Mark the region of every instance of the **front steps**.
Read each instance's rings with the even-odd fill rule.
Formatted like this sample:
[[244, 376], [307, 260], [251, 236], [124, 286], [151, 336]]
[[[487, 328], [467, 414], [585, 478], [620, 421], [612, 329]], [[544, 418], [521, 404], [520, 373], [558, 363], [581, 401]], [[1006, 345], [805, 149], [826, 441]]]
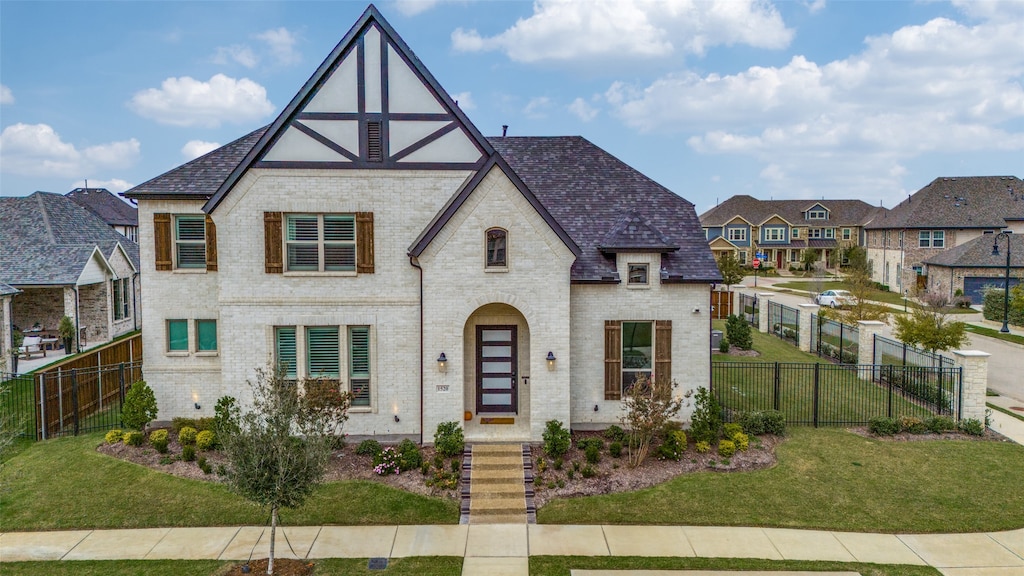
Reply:
[[515, 444], [475, 444], [466, 447], [463, 463], [461, 516], [460, 524], [519, 524], [536, 522], [535, 509], [533, 505], [532, 468], [529, 445]]

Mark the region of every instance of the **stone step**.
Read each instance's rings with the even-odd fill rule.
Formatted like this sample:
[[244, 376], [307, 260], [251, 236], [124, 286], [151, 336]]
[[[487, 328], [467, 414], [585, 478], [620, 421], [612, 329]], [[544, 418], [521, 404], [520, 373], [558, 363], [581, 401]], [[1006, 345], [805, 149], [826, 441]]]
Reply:
[[517, 513], [519, 514], [489, 515], [472, 515], [469, 524], [523, 524], [527, 523], [528, 518], [526, 514]]
[[522, 523], [535, 522], [535, 512], [533, 505], [532, 472], [530, 462], [530, 448], [521, 444], [473, 444], [466, 447], [461, 474], [463, 482], [460, 510], [462, 516], [461, 523]]

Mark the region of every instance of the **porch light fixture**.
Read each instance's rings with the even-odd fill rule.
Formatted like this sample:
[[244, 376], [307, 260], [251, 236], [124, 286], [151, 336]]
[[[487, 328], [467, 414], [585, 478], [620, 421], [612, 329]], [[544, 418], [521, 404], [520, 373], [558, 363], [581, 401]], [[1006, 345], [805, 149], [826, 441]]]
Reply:
[[201, 410], [201, 405], [197, 402], [194, 403], [194, 408], [197, 410]]
[[552, 351], [549, 351], [546, 358], [547, 364], [549, 370], [554, 370], [555, 366], [556, 358]]
[[595, 404], [593, 410], [594, 412], [598, 412], [599, 410], [599, 405], [597, 404]]
[[438, 364], [438, 370], [442, 373], [446, 372], [447, 368], [447, 359], [445, 353], [441, 352], [437, 360]]
[[396, 413], [394, 416], [394, 422], [398, 423], [400, 420], [399, 416]]

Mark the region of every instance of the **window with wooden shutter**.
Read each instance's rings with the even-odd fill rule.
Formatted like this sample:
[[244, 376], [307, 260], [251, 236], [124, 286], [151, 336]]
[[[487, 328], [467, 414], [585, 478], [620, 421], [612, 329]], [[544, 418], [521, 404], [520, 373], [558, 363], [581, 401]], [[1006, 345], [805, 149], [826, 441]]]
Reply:
[[283, 273], [282, 226], [282, 212], [264, 212], [264, 219], [265, 241], [265, 273]]
[[169, 271], [173, 269], [172, 250], [171, 214], [167, 213], [154, 213], [154, 236], [155, 258], [155, 267], [157, 271]]
[[206, 268], [207, 257], [206, 252], [206, 221], [204, 215], [176, 215], [175, 220], [175, 263], [177, 268], [182, 269]]
[[605, 400], [621, 400], [621, 323], [617, 321], [605, 321]]
[[349, 345], [350, 353], [349, 360], [350, 384], [352, 396], [352, 406], [370, 406], [370, 350], [369, 327], [365, 326], [354, 326], [349, 328]]
[[[655, 322], [655, 360], [654, 371], [656, 382], [662, 392], [671, 391], [671, 338], [672, 324], [670, 320], [661, 320]], [[669, 387], [662, 386], [663, 384]]]
[[374, 273], [375, 269], [374, 258], [374, 220], [372, 212], [360, 212], [356, 214], [356, 220], [357, 269], [357, 273]]
[[207, 271], [218, 271], [218, 256], [217, 251], [216, 228], [214, 221], [210, 215], [206, 215], [205, 220], [206, 246], [206, 267]]

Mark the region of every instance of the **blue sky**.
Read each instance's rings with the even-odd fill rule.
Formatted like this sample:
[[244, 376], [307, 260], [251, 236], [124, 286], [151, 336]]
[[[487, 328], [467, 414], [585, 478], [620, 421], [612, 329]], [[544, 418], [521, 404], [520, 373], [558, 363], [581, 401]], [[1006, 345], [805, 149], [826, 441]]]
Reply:
[[[1024, 1], [981, 2], [683, 1], [658, 0], [495, 2], [414, 0], [377, 2], [378, 8], [485, 135], [497, 135], [507, 123], [510, 135], [583, 135], [695, 204], [699, 213], [740, 192], [762, 198], [857, 198], [889, 207], [938, 176], [1024, 175]], [[121, 192], [272, 121], [366, 8], [362, 2], [20, 2], [0, 0], [0, 195], [19, 196], [38, 190], [65, 192], [84, 182]]]

